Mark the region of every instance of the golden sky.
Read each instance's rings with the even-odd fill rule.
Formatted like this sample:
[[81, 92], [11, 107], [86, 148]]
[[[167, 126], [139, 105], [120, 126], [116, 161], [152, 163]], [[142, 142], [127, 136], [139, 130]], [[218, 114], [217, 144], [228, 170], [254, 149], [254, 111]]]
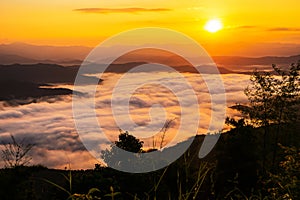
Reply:
[[[300, 45], [300, 14], [299, 10], [300, 0], [287, 0], [283, 1], [267, 0], [261, 1], [245, 0], [241, 1], [233, 0], [167, 0], [163, 1], [153, 0], [47, 0], [40, 1], [36, 0], [1, 0], [0, 7], [0, 43], [22, 42], [43, 45], [74, 45], [95, 46], [106, 38], [125, 30], [144, 27], [159, 27], [170, 28], [186, 34], [198, 41], [211, 53], [216, 55], [235, 54], [242, 54], [248, 50], [254, 52], [258, 47], [265, 51], [283, 48], [283, 46]], [[207, 21], [216, 18], [222, 21], [224, 28], [216, 33], [210, 33], [204, 30], [204, 26]]]

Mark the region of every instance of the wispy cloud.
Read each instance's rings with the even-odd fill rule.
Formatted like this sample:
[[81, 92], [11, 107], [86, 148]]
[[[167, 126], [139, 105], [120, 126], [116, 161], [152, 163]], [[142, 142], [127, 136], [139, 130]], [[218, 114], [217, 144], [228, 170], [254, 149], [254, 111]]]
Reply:
[[300, 31], [300, 28], [296, 28], [286, 27], [277, 27], [273, 28], [270, 28], [266, 30], [269, 31], [287, 31], [296, 32]]
[[257, 26], [246, 25], [235, 27], [238, 29], [250, 29], [257, 28]]
[[259, 28], [257, 26], [249, 25], [238, 25], [236, 26], [227, 26], [226, 29], [233, 30], [239, 30], [246, 29], [247, 30]]
[[97, 13], [102, 14], [119, 13], [132, 13], [149, 12], [160, 12], [171, 11], [171, 9], [163, 8], [142, 8], [134, 7], [131, 7], [127, 8], [86, 8], [74, 9], [73, 11], [85, 13]]

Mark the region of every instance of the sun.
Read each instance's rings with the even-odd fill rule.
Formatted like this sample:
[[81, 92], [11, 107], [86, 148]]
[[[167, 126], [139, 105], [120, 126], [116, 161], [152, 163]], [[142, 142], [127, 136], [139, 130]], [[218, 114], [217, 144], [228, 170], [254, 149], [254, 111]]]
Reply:
[[211, 19], [213, 20], [209, 20], [204, 27], [204, 29], [208, 31], [209, 32], [214, 33], [222, 29], [223, 27], [223, 26], [222, 22], [218, 19]]

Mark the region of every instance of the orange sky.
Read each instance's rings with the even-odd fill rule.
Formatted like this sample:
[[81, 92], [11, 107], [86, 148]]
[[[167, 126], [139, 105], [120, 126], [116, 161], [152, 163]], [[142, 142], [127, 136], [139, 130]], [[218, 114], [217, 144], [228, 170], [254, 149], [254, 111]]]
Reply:
[[[295, 48], [300, 51], [300, 26], [299, 22], [300, 16], [299, 10], [300, 4], [299, 0], [276, 1], [272, 0], [256, 1], [246, 0], [242, 1], [232, 0], [200, 0], [167, 0], [163, 1], [151, 0], [116, 0], [110, 1], [88, 0], [45, 0], [41, 1], [33, 0], [2, 0], [0, 4], [0, 43], [22, 42], [43, 45], [75, 45], [94, 46], [98, 44], [104, 39], [125, 30], [144, 27], [159, 27], [170, 28], [184, 33], [195, 39], [207, 49], [213, 55], [248, 55], [254, 55], [256, 51], [258, 55], [285, 54], [286, 48]], [[216, 33], [209, 33], [202, 28], [208, 20], [218, 18], [223, 21], [224, 29]]]

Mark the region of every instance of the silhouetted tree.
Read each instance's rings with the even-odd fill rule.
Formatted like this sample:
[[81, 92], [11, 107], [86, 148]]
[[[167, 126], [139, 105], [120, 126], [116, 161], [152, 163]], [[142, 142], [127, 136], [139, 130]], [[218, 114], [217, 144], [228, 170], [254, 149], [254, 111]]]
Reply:
[[276, 94], [274, 104], [274, 108], [275, 112], [274, 121], [277, 125], [277, 129], [275, 137], [274, 145], [273, 158], [272, 162], [273, 166], [275, 166], [277, 151], [279, 132], [280, 134], [281, 125], [284, 123], [289, 123], [294, 122], [298, 120], [299, 105], [300, 91], [300, 79], [299, 75], [300, 67], [300, 61], [296, 64], [292, 64], [287, 72], [282, 70], [275, 65], [273, 67], [279, 78], [275, 79], [276, 83]]
[[143, 141], [141, 141], [135, 137], [129, 134], [128, 131], [124, 131], [126, 132], [120, 134], [119, 137], [119, 141], [115, 141], [116, 146], [122, 149], [130, 152], [137, 153], [142, 151], [143, 143]]
[[25, 144], [23, 139], [21, 142], [17, 142], [14, 136], [12, 134], [11, 137], [11, 142], [3, 144], [4, 148], [2, 151], [2, 158], [5, 163], [5, 167], [11, 167], [9, 168], [27, 165], [30, 162], [31, 158], [28, 154], [32, 148], [34, 146], [31, 144]]
[[238, 130], [239, 129], [247, 125], [246, 124], [246, 123], [244, 118], [243, 118], [236, 120], [233, 118], [227, 117], [225, 121], [225, 125], [226, 124], [233, 127], [233, 128]]
[[[131, 152], [136, 153], [140, 153], [142, 152], [143, 142], [128, 133], [128, 131], [123, 132], [120, 130], [119, 140], [115, 141], [115, 145], [111, 145], [111, 149], [107, 149], [101, 152], [102, 154], [101, 156], [106, 164], [109, 166], [121, 166], [130, 165], [132, 164], [130, 160], [124, 160], [122, 154], [121, 149]], [[135, 155], [130, 155], [133, 156]]]
[[279, 147], [284, 151], [284, 158], [279, 164], [279, 171], [275, 174], [269, 173], [269, 177], [265, 182], [266, 185], [263, 187], [268, 188], [267, 194], [271, 199], [300, 199], [300, 189], [299, 191], [300, 183], [299, 179], [300, 175], [300, 152], [299, 148], [295, 147], [287, 147], [280, 144], [279, 143]]
[[249, 100], [250, 106], [242, 106], [236, 107], [236, 109], [249, 116], [251, 123], [256, 126], [261, 126], [264, 128], [263, 145], [264, 152], [263, 153], [263, 168], [265, 167], [266, 157], [266, 140], [268, 134], [269, 124], [277, 124], [277, 130], [273, 147], [274, 147], [273, 156], [273, 164], [274, 166], [276, 157], [278, 137], [282, 123], [288, 123], [297, 120], [299, 107], [300, 87], [300, 80], [299, 76], [300, 66], [300, 61], [296, 64], [291, 64], [289, 70], [283, 70], [275, 65], [272, 65], [274, 73], [268, 72], [258, 72], [256, 69], [250, 79], [251, 83], [244, 91]]
[[300, 69], [300, 61], [296, 64], [291, 64], [289, 70], [283, 70], [275, 65], [272, 65], [274, 73], [266, 72], [262, 72], [254, 71], [254, 72], [250, 79], [251, 85], [247, 87], [244, 91], [250, 103], [250, 108], [241, 110], [246, 114], [248, 114], [253, 124], [260, 126], [267, 126], [272, 123], [280, 124], [297, 120], [298, 115], [298, 111], [294, 108], [299, 104], [300, 90], [300, 79], [299, 75]]

